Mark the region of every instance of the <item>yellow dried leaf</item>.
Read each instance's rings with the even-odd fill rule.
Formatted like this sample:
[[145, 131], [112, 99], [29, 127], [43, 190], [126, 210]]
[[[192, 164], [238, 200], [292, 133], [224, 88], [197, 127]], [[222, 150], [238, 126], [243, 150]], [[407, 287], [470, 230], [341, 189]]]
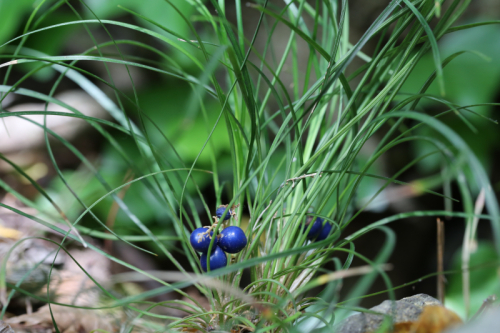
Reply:
[[3, 227], [4, 226], [0, 226], [0, 238], [7, 238], [17, 240], [21, 238], [21, 232], [15, 229]]
[[412, 328], [414, 324], [414, 322], [400, 322], [402, 323], [398, 323], [394, 324], [394, 328], [393, 333], [410, 333]]
[[452, 311], [442, 306], [425, 306], [422, 313], [409, 332], [412, 333], [440, 333], [448, 329], [462, 324], [462, 321], [458, 315]]

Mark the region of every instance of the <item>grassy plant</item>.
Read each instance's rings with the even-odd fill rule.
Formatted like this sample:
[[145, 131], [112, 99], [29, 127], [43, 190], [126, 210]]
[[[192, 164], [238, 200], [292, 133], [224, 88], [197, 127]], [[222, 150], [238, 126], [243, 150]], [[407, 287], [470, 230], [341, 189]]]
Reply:
[[[377, 276], [384, 278], [388, 298], [394, 299], [393, 285], [385, 272], [385, 265], [397, 239], [387, 224], [421, 216], [456, 216], [466, 219], [469, 232], [475, 216], [470, 183], [484, 190], [488, 214], [480, 217], [490, 220], [495, 241], [500, 244], [500, 225], [497, 201], [483, 167], [461, 137], [440, 120], [440, 116], [452, 113], [469, 125], [466, 115], [474, 115], [473, 106], [456, 105], [447, 101], [443, 68], [459, 54], [442, 59], [436, 42], [445, 34], [474, 26], [452, 27], [471, 1], [409, 0], [391, 1], [357, 42], [350, 44], [349, 11], [348, 1], [287, 1], [279, 8], [265, 0], [252, 3], [248, 9], [238, 0], [235, 7], [235, 22], [228, 21], [225, 1], [185, 0], [196, 9], [196, 14], [188, 17], [172, 2], [165, 0], [190, 29], [186, 35], [181, 35], [127, 8], [122, 9], [147, 23], [147, 27], [97, 18], [83, 20], [71, 1], [41, 2], [26, 24], [24, 34], [0, 46], [7, 70], [0, 88], [3, 98], [9, 94], [19, 94], [66, 107], [70, 112], [1, 112], [0, 117], [22, 117], [32, 114], [82, 118], [98, 131], [136, 178], [117, 187], [109, 182], [99, 169], [69, 142], [43, 125], [47, 151], [61, 180], [74, 196], [75, 207], [64, 212], [45, 190], [18, 167], [17, 171], [23, 174], [51, 204], [51, 208], [23, 197], [5, 184], [0, 184], [24, 203], [40, 210], [45, 217], [36, 217], [0, 204], [66, 235], [62, 248], [70, 241], [83, 242], [83, 234], [125, 242], [147, 252], [134, 243], [140, 236], [115, 234], [93, 210], [101, 201], [111, 198], [137, 227], [159, 255], [174, 264], [178, 271], [162, 275], [143, 271], [94, 247], [95, 251], [135, 271], [143, 278], [160, 282], [164, 287], [120, 299], [100, 287], [113, 301], [113, 306], [125, 306], [140, 318], [159, 317], [163, 323], [155, 329], [167, 331], [185, 328], [207, 331], [215, 327], [228, 331], [238, 326], [261, 332], [309, 332], [316, 327], [332, 327], [356, 307]], [[437, 179], [446, 189], [453, 180], [460, 186], [460, 197], [455, 193], [441, 194], [426, 188], [419, 189], [450, 202], [454, 200], [464, 203], [464, 213], [449, 210], [408, 212], [375, 222], [348, 236], [344, 231], [381, 191], [390, 184], [408, 185], [396, 179], [400, 174], [429, 155], [418, 157], [390, 178], [370, 173], [370, 167], [390, 149], [404, 143], [419, 140], [428, 141], [442, 160], [448, 176]], [[78, 66], [85, 61], [99, 62], [107, 68], [108, 64], [120, 64], [127, 73], [134, 67], [187, 82], [192, 92], [185, 97], [185, 119], [206, 118], [206, 142], [193, 161], [185, 162], [172, 141], [171, 133], [164, 132], [143, 110], [136, 89], [127, 95], [117, 88], [112, 76], [100, 77]], [[199, 174], [209, 174], [218, 204], [238, 205], [232, 224], [239, 225], [247, 214], [250, 220], [243, 225], [250, 243], [226, 268], [202, 274], [197, 253], [189, 246], [189, 235], [193, 229], [208, 223], [216, 208], [208, 205], [197, 179]], [[176, 232], [177, 247], [189, 258], [189, 267], [182, 266], [163, 237], [156, 236], [118, 195], [120, 189], [140, 182], [164, 208], [170, 224]], [[24, 47], [25, 42], [43, 31], [60, 28], [68, 25], [77, 25], [88, 32], [95, 46], [76, 55], [49, 55]], [[104, 196], [90, 202], [72, 188], [76, 185], [65, 176], [53, 154], [49, 137], [53, 137], [74, 153], [102, 187]], [[71, 80], [101, 104], [115, 121], [90, 118], [52, 96], [63, 80]], [[211, 135], [225, 127], [231, 155], [232, 180], [222, 183], [221, 162], [214, 153], [209, 154], [210, 167], [200, 167], [199, 159], [220, 144]], [[402, 92], [401, 88], [420, 59], [431, 51], [436, 69], [419, 91]], [[47, 66], [60, 75], [48, 95], [22, 88], [25, 80]], [[307, 217], [321, 217], [334, 225], [334, 232], [324, 241], [308, 242], [302, 228]], [[386, 240], [373, 260], [356, 251], [353, 242], [368, 233]], [[357, 190], [365, 178], [382, 179], [384, 186], [360, 209], [355, 206]], [[192, 305], [178, 300], [154, 304], [144, 311], [137, 306], [144, 298], [174, 290], [193, 301]], [[134, 40], [115, 40], [109, 30], [110, 26], [150, 36], [167, 47], [150, 45]], [[75, 13], [76, 20], [40, 28], [45, 18], [60, 6], [66, 6]], [[188, 305], [190, 315], [184, 318], [154, 315], [151, 310], [158, 306], [175, 308]], [[181, 289], [194, 284], [210, 302], [211, 310], [207, 311]], [[419, 101], [430, 98], [449, 110], [433, 117], [420, 109]], [[35, 67], [18, 81], [8, 84], [11, 67], [33, 62]], [[260, 13], [255, 32], [244, 31], [242, 23], [246, 10]], [[342, 279], [355, 275], [363, 276], [342, 300], [338, 294]], [[90, 214], [109, 234], [79, 226], [79, 222]], [[442, 134], [443, 141], [417, 135], [417, 128], [427, 126]], [[361, 150], [373, 138], [381, 138], [364, 163], [358, 158]], [[111, 133], [125, 133], [135, 145], [133, 155]], [[278, 49], [275, 44], [278, 25], [288, 28], [285, 46]], [[132, 56], [120, 51], [127, 46], [143, 49], [154, 58]], [[66, 233], [49, 221], [68, 222], [77, 232]], [[442, 96], [429, 95], [425, 92], [434, 81], [438, 82]], [[217, 103], [216, 122], [211, 121], [207, 103]], [[98, 28], [110, 41], [99, 43], [93, 35]], [[249, 274], [251, 283], [240, 291], [239, 287], [243, 274]], [[108, 98], [95, 82], [114, 90], [113, 98]], [[372, 55], [361, 51], [367, 44], [376, 42]], [[366, 266], [351, 267], [354, 256], [366, 262]], [[321, 267], [332, 261], [337, 270], [330, 272]], [[309, 291], [319, 286], [323, 292], [313, 297]], [[179, 59], [190, 64], [192, 72], [186, 71]], [[336, 254], [348, 254], [345, 262], [339, 261]], [[291, 75], [292, 89], [284, 78]], [[5, 276], [2, 270], [0, 283], [5, 286]]]

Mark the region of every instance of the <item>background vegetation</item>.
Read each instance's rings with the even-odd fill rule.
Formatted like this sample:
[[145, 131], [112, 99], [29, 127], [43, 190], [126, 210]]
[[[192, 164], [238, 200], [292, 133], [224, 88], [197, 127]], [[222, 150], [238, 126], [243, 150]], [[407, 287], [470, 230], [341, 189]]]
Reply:
[[[449, 271], [445, 303], [464, 317], [474, 314], [487, 296], [499, 292], [498, 273], [500, 225], [496, 193], [500, 190], [497, 116], [500, 86], [500, 48], [497, 3], [485, 1], [257, 1], [253, 3], [191, 0], [27, 1], [0, 0], [0, 38], [2, 111], [0, 184], [5, 208], [62, 232], [59, 225], [70, 222], [76, 230], [59, 242], [64, 248], [88, 243], [96, 252], [153, 283], [134, 295], [113, 295], [97, 282], [112, 305], [125, 306], [135, 316], [157, 320], [154, 329], [191, 328], [206, 330], [213, 324], [227, 330], [239, 324], [253, 329], [310, 331], [313, 327], [335, 325], [354, 308], [424, 292], [435, 296], [436, 248], [435, 218], [446, 219], [445, 270]], [[188, 236], [194, 228], [211, 223], [217, 205], [238, 204], [236, 223], [246, 230], [250, 245], [226, 268], [206, 274], [219, 283], [202, 280], [197, 254], [189, 247]], [[323, 242], [307, 242], [300, 228], [308, 216], [321, 216], [335, 225], [335, 233]], [[333, 272], [367, 265], [360, 277], [342, 279]], [[194, 284], [210, 304], [206, 310], [186, 288]], [[166, 309], [187, 308], [188, 316], [180, 319], [171, 312], [155, 313], [159, 304]], [[10, 197], [20, 206], [37, 209], [35, 215], [4, 201]], [[7, 283], [2, 272], [0, 283], [22, 293], [22, 289]], [[383, 263], [393, 263], [393, 269], [385, 273]], [[122, 272], [124, 268], [113, 267], [112, 273]], [[235, 290], [239, 285], [250, 297]], [[18, 128], [12, 119], [22, 120]]]

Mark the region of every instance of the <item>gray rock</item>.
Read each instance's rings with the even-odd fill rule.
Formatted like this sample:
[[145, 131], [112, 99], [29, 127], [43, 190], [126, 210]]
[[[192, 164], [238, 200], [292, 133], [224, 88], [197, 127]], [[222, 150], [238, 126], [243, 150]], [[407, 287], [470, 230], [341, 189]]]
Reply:
[[420, 315], [424, 306], [433, 305], [442, 305], [437, 299], [425, 294], [418, 294], [394, 302], [387, 300], [376, 306], [371, 308], [370, 310], [381, 314], [358, 313], [347, 318], [340, 324], [335, 332], [340, 333], [365, 333], [372, 332], [378, 329], [385, 317], [385, 315], [391, 315], [394, 323], [406, 322], [411, 321], [416, 321]]

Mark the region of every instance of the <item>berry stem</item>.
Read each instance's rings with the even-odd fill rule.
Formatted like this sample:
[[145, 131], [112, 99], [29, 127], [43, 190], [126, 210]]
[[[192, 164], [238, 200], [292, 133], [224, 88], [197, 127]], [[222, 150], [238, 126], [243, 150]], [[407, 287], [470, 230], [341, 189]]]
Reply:
[[230, 213], [231, 217], [233, 217], [237, 222], [238, 220], [237, 215], [235, 211], [240, 205], [241, 204], [235, 204], [237, 205], [232, 205], [231, 210], [230, 208]]
[[215, 216], [211, 216], [214, 218], [215, 222], [210, 226], [203, 226], [209, 229], [206, 229], [208, 230], [201, 234], [207, 234], [211, 232], [209, 231], [212, 231], [217, 225], [219, 221], [219, 219]]

